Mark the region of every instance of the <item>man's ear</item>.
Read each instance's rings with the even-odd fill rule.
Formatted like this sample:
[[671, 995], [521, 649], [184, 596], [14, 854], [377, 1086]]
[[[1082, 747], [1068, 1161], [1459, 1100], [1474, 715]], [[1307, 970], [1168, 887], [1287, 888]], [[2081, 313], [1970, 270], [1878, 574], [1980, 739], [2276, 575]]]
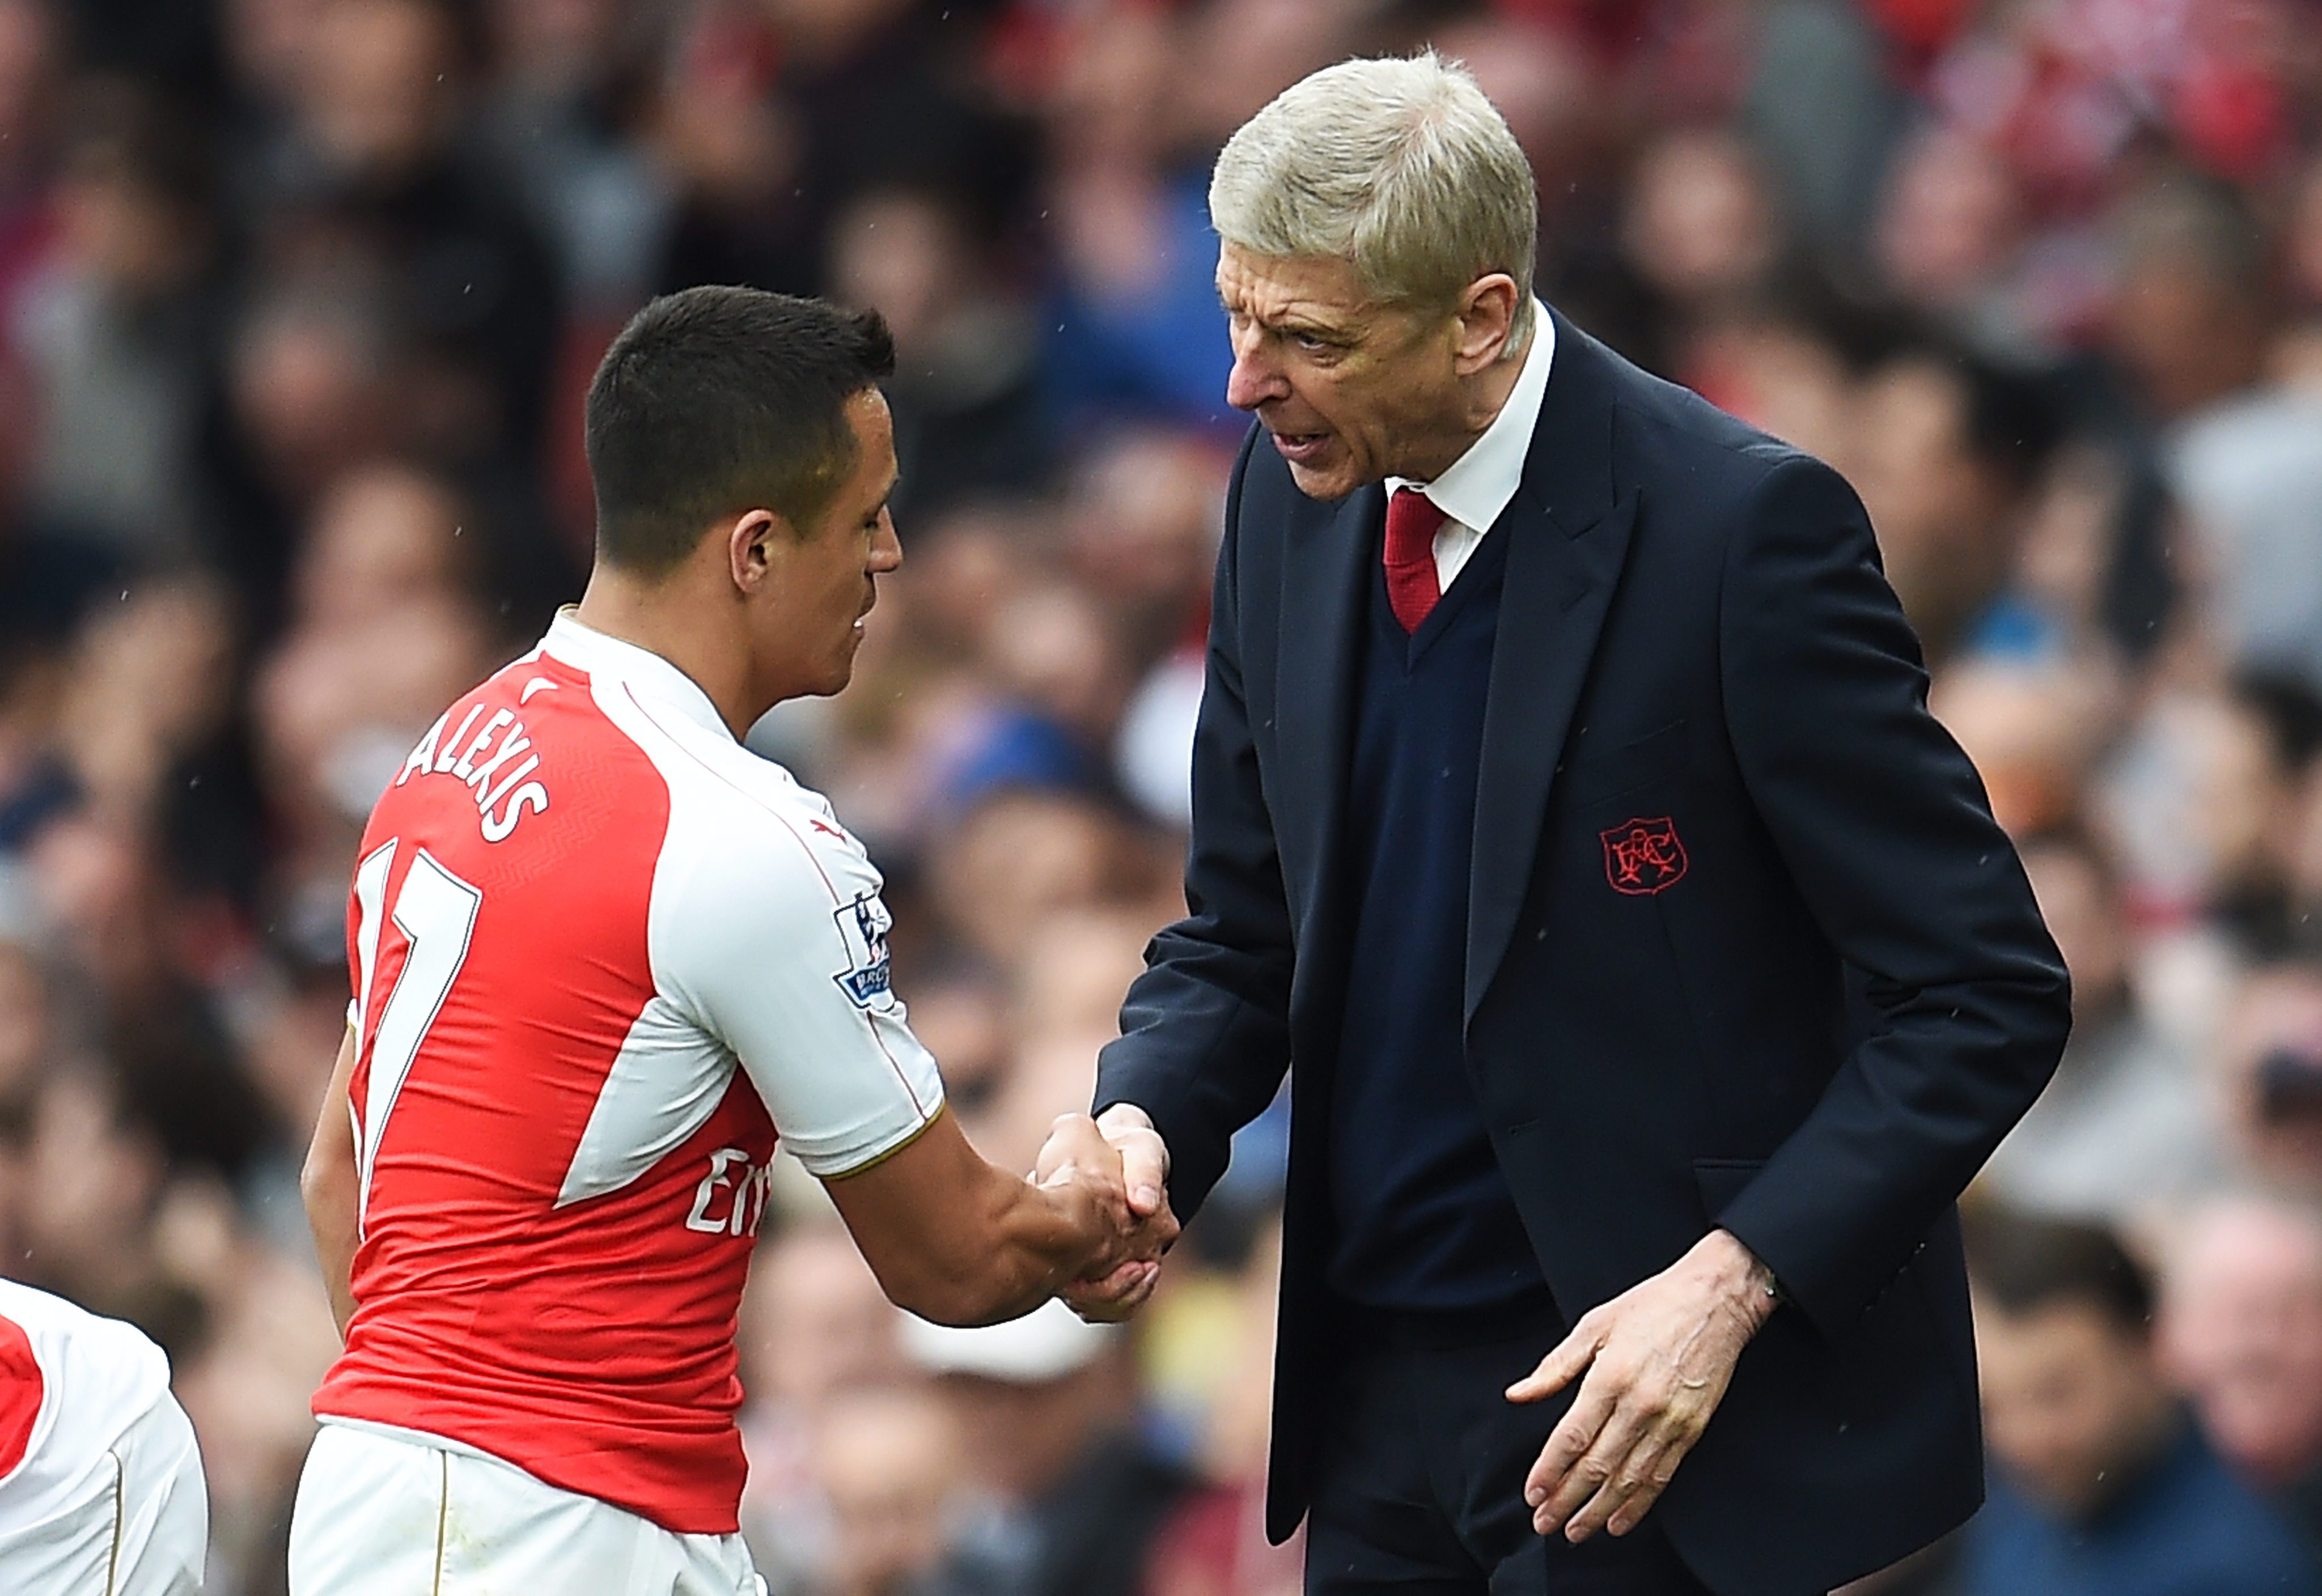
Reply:
[[1458, 324], [1458, 346], [1455, 355], [1456, 369], [1461, 377], [1472, 376], [1497, 361], [1510, 345], [1519, 304], [1519, 293], [1513, 278], [1504, 273], [1491, 273], [1474, 281], [1461, 296]]
[[788, 524], [773, 511], [755, 507], [741, 515], [730, 526], [726, 537], [730, 577], [736, 588], [745, 595], [758, 594], [771, 579], [778, 560], [779, 545], [790, 538]]

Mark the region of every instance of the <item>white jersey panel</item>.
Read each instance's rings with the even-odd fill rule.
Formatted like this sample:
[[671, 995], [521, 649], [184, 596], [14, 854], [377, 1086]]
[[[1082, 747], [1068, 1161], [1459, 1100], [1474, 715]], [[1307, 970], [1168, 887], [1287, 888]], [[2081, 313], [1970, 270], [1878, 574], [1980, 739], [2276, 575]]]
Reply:
[[715, 1113], [731, 1083], [737, 1062], [732, 1052], [696, 1024], [665, 996], [657, 993], [640, 1013], [618, 1053], [594, 1106], [557, 1199], [558, 1208], [622, 1189], [643, 1176], [671, 1152], [682, 1145]]
[[167, 1357], [157, 1345], [130, 1324], [93, 1314], [59, 1297], [0, 1278], [0, 1315], [23, 1328], [42, 1377], [42, 1401], [23, 1461], [0, 1483], [0, 1534], [39, 1518], [74, 1495], [84, 1478], [98, 1469], [111, 1470], [108, 1451], [167, 1394], [170, 1377]]
[[835, 822], [827, 805], [773, 763], [614, 681], [597, 689], [604, 712], [649, 755], [669, 783], [672, 807], [654, 880], [647, 940], [657, 989], [675, 1007], [740, 1058], [785, 1145], [811, 1173], [829, 1178], [858, 1171], [910, 1142], [938, 1112], [944, 1093], [935, 1061], [911, 1033], [890, 983], [886, 934], [891, 920], [879, 896], [882, 880], [857, 842]]

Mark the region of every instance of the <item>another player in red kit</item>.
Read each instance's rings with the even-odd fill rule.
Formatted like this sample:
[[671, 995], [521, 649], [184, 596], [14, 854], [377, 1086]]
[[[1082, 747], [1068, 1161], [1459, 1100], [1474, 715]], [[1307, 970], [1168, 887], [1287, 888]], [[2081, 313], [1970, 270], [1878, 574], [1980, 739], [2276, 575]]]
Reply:
[[734, 1325], [778, 1139], [824, 1181], [890, 1297], [931, 1319], [974, 1323], [1020, 1314], [1074, 1280], [1147, 1274], [1174, 1227], [1130, 1210], [1117, 1157], [1086, 1119], [1061, 1122], [1078, 1155], [1039, 1184], [983, 1163], [944, 1111], [942, 1081], [891, 989], [880, 877], [826, 802], [736, 740], [774, 702], [845, 686], [878, 577], [901, 559], [885, 503], [896, 475], [891, 417], [876, 386], [892, 360], [879, 319], [750, 289], [700, 288], [647, 306], [612, 345], [590, 390], [587, 443], [599, 500], [599, 558], [587, 595], [527, 653], [453, 706], [409, 753], [367, 827], [350, 903], [351, 1029], [307, 1165], [307, 1203], [348, 1344], [315, 1399], [322, 1426], [301, 1482], [290, 1548], [294, 1593], [538, 1591], [732, 1596], [759, 1589], [735, 1520], [743, 1478]]

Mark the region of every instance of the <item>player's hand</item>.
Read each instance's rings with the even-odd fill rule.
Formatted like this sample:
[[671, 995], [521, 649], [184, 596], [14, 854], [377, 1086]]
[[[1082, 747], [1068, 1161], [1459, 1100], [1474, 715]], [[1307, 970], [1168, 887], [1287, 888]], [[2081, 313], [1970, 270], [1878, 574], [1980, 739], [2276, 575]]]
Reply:
[[1040, 1178], [1072, 1156], [1086, 1126], [1092, 1125], [1116, 1156], [1130, 1208], [1138, 1219], [1131, 1258], [1105, 1272], [1074, 1282], [1060, 1293], [1070, 1308], [1091, 1322], [1115, 1322], [1129, 1318], [1152, 1294], [1158, 1281], [1160, 1257], [1176, 1239], [1180, 1228], [1168, 1205], [1166, 1185], [1169, 1163], [1166, 1147], [1144, 1110], [1130, 1104], [1115, 1105], [1092, 1123], [1079, 1116], [1065, 1117], [1082, 1122], [1067, 1128], [1063, 1119], [1041, 1151], [1035, 1173]]
[[1575, 1544], [1604, 1528], [1618, 1537], [1634, 1528], [1668, 1485], [1722, 1400], [1742, 1350], [1772, 1310], [1771, 1275], [1736, 1237], [1714, 1230], [1674, 1265], [1585, 1315], [1531, 1374], [1507, 1389], [1511, 1402], [1540, 1401], [1586, 1374], [1570, 1410], [1556, 1427], [1527, 1478], [1524, 1496], [1539, 1534], [1562, 1531]]
[[1119, 1157], [1085, 1114], [1069, 1113], [1056, 1117], [1028, 1181], [1072, 1207], [1080, 1249], [1072, 1269], [1104, 1276], [1147, 1268], [1130, 1244], [1140, 1222], [1129, 1199]]

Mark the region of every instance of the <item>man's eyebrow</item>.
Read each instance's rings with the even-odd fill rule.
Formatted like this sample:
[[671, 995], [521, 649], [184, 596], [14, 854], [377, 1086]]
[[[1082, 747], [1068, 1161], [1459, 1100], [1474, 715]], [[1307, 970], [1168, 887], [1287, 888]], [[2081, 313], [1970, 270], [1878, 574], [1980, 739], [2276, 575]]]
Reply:
[[1317, 337], [1330, 342], [1343, 342], [1348, 335], [1348, 330], [1295, 310], [1271, 316], [1238, 309], [1220, 292], [1220, 304], [1230, 314], [1240, 314], [1261, 327], [1270, 331]]
[[1357, 329], [1330, 320], [1294, 310], [1263, 324], [1271, 331], [1283, 335], [1306, 338], [1329, 344], [1348, 344], [1357, 340]]

